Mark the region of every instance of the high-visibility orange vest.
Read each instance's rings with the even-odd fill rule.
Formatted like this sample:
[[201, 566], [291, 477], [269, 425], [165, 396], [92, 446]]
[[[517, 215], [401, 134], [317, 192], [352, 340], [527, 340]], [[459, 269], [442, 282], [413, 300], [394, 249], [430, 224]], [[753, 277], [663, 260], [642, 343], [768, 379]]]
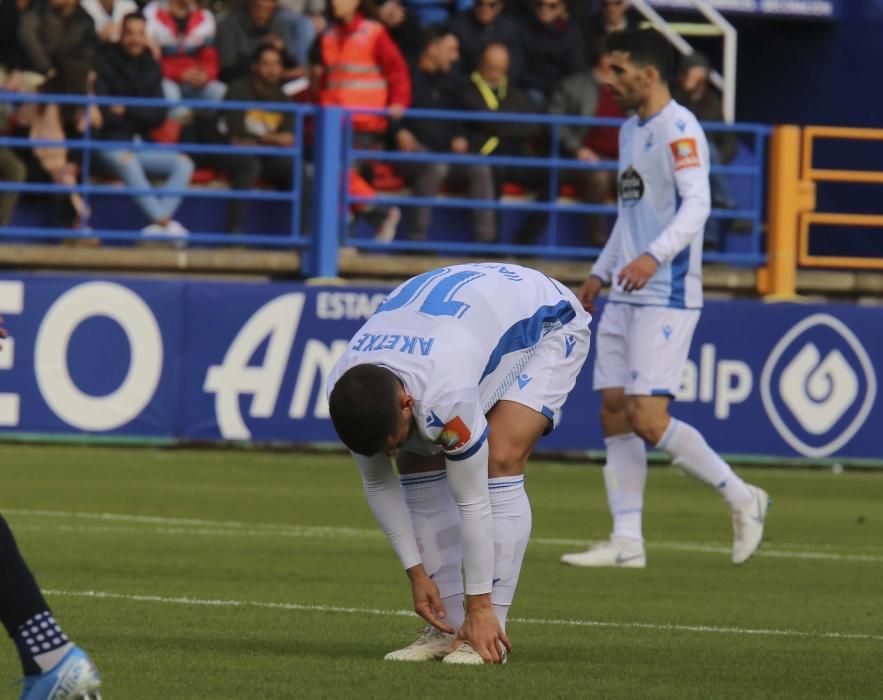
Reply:
[[[376, 42], [384, 30], [379, 22], [363, 19], [354, 32], [347, 34], [337, 25], [328, 28], [321, 37], [321, 49], [324, 68], [324, 87], [320, 95], [320, 104], [325, 105], [335, 105], [345, 107], [386, 108], [388, 101], [388, 84], [374, 58]], [[353, 126], [358, 131], [385, 131], [386, 119], [376, 115], [357, 114], [353, 116]]]

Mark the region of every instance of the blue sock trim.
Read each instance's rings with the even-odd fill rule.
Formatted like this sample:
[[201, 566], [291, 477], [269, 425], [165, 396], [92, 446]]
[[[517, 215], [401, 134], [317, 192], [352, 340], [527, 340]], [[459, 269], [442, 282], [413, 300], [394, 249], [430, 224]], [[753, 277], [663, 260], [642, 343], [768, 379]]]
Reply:
[[[523, 485], [524, 481], [524, 477], [523, 476], [510, 479], [503, 477], [496, 479], [488, 479], [488, 486], [489, 490], [494, 490], [511, 488]], [[506, 481], [501, 481], [497, 479], [506, 479]]]
[[418, 484], [432, 483], [437, 481], [441, 481], [447, 478], [447, 473], [443, 471], [440, 473], [436, 473], [426, 474], [424, 473], [412, 475], [407, 475], [400, 477], [400, 482], [402, 486], [408, 486]]
[[661, 450], [666, 450], [667, 445], [680, 423], [677, 419], [671, 418], [669, 425], [656, 447]]

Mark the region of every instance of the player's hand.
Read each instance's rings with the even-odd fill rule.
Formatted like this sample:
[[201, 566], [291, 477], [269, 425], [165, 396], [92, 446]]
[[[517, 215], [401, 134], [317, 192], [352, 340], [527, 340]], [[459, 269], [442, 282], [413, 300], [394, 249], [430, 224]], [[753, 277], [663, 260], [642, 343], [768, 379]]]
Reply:
[[442, 631], [450, 634], [457, 633], [455, 629], [444, 621], [446, 615], [437, 585], [430, 579], [421, 564], [406, 570], [411, 582], [415, 612], [433, 626]]
[[451, 647], [450, 652], [454, 650], [467, 641], [486, 663], [498, 664], [502, 663], [503, 657], [500, 647], [501, 645], [511, 652], [512, 646], [507, 636], [500, 626], [491, 606], [489, 594], [480, 598], [486, 598], [486, 603], [479, 605], [471, 605], [472, 599], [480, 596], [471, 596], [464, 623]]
[[650, 255], [645, 253], [637, 257], [622, 269], [618, 276], [618, 282], [622, 284], [624, 292], [631, 292], [639, 290], [645, 286], [658, 269], [658, 262]]
[[603, 284], [602, 280], [596, 276], [589, 276], [583, 283], [577, 292], [577, 296], [584, 309], [590, 313], [596, 313], [595, 301], [602, 288]]

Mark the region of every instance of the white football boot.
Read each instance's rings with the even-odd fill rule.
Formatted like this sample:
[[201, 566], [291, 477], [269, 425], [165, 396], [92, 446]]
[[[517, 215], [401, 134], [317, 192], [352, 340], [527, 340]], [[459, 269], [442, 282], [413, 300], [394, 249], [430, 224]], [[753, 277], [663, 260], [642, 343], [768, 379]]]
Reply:
[[732, 520], [734, 536], [732, 558], [733, 563], [740, 564], [748, 560], [755, 552], [762, 541], [766, 514], [771, 501], [768, 495], [763, 489], [749, 484], [747, 488], [752, 493], [752, 500], [744, 506], [732, 511]]
[[643, 543], [633, 539], [619, 536], [611, 536], [610, 540], [595, 545], [584, 552], [561, 555], [561, 562], [572, 566], [589, 567], [605, 567], [646, 568], [646, 555]]
[[[475, 649], [467, 642], [465, 642], [454, 651], [446, 655], [442, 660], [443, 663], [448, 664], [473, 665], [481, 665], [486, 663]], [[501, 664], [507, 663], [507, 649], [501, 644], [499, 644], [500, 651], [502, 658]]]
[[404, 648], [390, 652], [383, 658], [388, 661], [405, 661], [418, 662], [438, 660], [446, 656], [448, 650], [455, 639], [455, 635], [443, 632], [434, 627], [430, 626], [424, 629], [419, 638]]

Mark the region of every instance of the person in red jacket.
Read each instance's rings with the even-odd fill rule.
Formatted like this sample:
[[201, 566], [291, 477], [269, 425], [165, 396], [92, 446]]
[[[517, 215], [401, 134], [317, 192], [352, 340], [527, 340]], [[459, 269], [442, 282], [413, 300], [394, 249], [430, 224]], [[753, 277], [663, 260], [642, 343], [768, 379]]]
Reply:
[[[358, 109], [387, 109], [392, 119], [399, 119], [411, 102], [411, 85], [408, 67], [400, 51], [383, 25], [376, 19], [376, 8], [371, 0], [331, 0], [331, 10], [333, 21], [314, 44], [310, 59], [318, 68], [318, 100], [321, 105]], [[388, 119], [383, 115], [356, 113], [352, 115], [355, 148], [383, 149], [387, 146]], [[401, 214], [397, 207], [386, 209], [370, 206], [362, 212], [379, 223], [376, 235], [377, 240], [392, 241]], [[360, 174], [352, 172], [350, 176], [350, 193], [370, 196], [375, 192]]]
[[[163, 73], [163, 95], [170, 100], [191, 99], [222, 100], [226, 91], [226, 86], [218, 81], [219, 67], [218, 53], [214, 45], [216, 29], [215, 18], [209, 10], [199, 7], [195, 0], [153, 0], [144, 9], [148, 37], [158, 51]], [[188, 121], [192, 111], [186, 108], [175, 108], [169, 115], [177, 121]]]

